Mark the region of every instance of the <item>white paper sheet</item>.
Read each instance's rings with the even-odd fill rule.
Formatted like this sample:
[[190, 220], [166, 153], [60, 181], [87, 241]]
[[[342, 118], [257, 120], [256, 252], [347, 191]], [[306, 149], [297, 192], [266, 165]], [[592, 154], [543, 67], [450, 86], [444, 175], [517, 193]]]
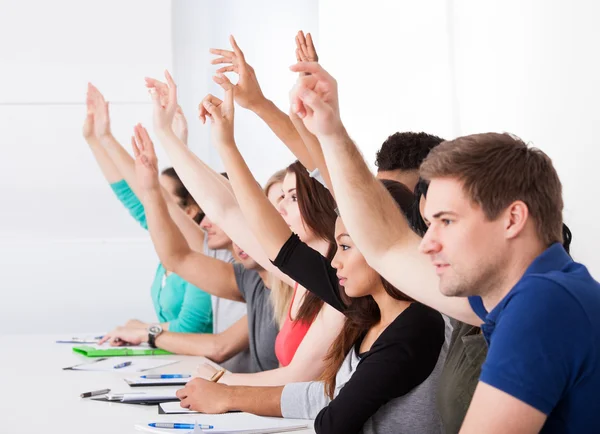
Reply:
[[[293, 419], [272, 418], [262, 417], [247, 413], [229, 413], [227, 414], [214, 415], [202, 414], [185, 416], [181, 416], [176, 419], [170, 418], [169, 419], [157, 418], [142, 424], [135, 425], [136, 430], [154, 433], [174, 433], [173, 429], [164, 429], [149, 427], [147, 423], [154, 422], [163, 422], [213, 425], [214, 429], [202, 431], [196, 431], [213, 434], [241, 434], [250, 433], [257, 434], [278, 433], [309, 429], [312, 428], [312, 421]], [[193, 433], [193, 430], [176, 429], [177, 434]]]
[[126, 383], [131, 386], [142, 386], [147, 384], [154, 385], [163, 385], [167, 386], [172, 385], [180, 385], [185, 384], [189, 381], [193, 379], [193, 377], [181, 378], [174, 378], [152, 379], [146, 379], [138, 377], [131, 377], [124, 379]]
[[198, 412], [190, 410], [186, 408], [181, 407], [179, 402], [167, 402], [159, 404], [160, 408], [164, 414], [198, 414]]
[[[147, 358], [139, 356], [133, 357], [111, 357], [101, 361], [77, 366], [72, 368], [73, 370], [92, 371], [97, 371], [127, 373], [140, 372], [165, 366], [179, 362], [176, 360], [172, 360], [161, 358]], [[113, 367], [125, 362], [132, 362], [131, 365], [121, 368], [116, 369]]]

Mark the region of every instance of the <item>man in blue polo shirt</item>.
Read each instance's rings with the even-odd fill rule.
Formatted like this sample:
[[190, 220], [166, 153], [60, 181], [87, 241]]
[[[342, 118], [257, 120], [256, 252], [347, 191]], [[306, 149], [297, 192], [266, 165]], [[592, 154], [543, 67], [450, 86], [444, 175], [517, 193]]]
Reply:
[[[298, 63], [291, 70], [311, 74], [300, 77], [291, 95], [292, 108], [321, 143], [340, 213], [353, 240], [369, 264], [389, 282], [413, 298], [463, 322], [481, 326], [490, 348], [481, 376], [460, 433], [600, 433], [600, 286], [590, 275], [585, 267], [572, 261], [562, 247], [562, 186], [551, 161], [544, 153], [507, 134], [492, 133], [468, 136], [440, 144], [432, 150], [420, 169], [421, 177], [430, 181], [425, 209], [429, 229], [421, 242], [414, 234], [385, 190], [374, 178], [340, 120], [336, 81], [316, 63]], [[415, 253], [418, 245], [429, 258]]]

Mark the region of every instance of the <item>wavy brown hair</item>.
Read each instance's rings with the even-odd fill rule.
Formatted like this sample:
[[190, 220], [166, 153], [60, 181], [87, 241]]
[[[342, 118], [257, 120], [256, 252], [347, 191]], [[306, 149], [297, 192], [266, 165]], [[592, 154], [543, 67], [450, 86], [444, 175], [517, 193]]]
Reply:
[[[339, 288], [341, 297], [348, 307], [345, 313], [346, 319], [343, 327], [336, 339], [332, 344], [325, 358], [325, 369], [319, 380], [324, 382], [326, 395], [333, 400], [336, 383], [336, 376], [346, 356], [358, 340], [365, 335], [367, 331], [379, 321], [381, 317], [379, 307], [371, 295], [355, 298], [348, 297], [342, 287]], [[397, 181], [385, 180], [380, 180], [406, 216], [410, 218], [414, 195], [407, 187]], [[382, 284], [387, 294], [394, 299], [411, 302], [414, 300], [400, 291], [380, 276]]]
[[[335, 238], [335, 222], [337, 218], [335, 211], [335, 201], [329, 190], [316, 180], [310, 176], [306, 169], [300, 162], [296, 161], [286, 169], [287, 173], [293, 173], [296, 177], [296, 192], [298, 200], [298, 205], [304, 226], [312, 232], [314, 236], [328, 242], [329, 248], [325, 256], [331, 261], [337, 250]], [[313, 294], [307, 291], [295, 319], [305, 321], [312, 322], [322, 307], [323, 301]]]

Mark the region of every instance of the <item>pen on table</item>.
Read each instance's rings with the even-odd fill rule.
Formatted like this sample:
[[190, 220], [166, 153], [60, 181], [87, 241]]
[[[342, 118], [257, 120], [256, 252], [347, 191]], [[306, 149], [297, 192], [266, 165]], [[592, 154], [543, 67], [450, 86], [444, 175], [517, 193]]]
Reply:
[[182, 423], [150, 423], [147, 425], [154, 428], [171, 429], [195, 429], [196, 425], [199, 429], [204, 430], [212, 429], [215, 427], [211, 425], [192, 424]]
[[217, 383], [225, 373], [226, 371], [225, 369], [221, 369], [215, 373], [210, 379], [211, 382], [213, 382]]
[[131, 365], [132, 363], [131, 361], [127, 361], [117, 365], [113, 366], [113, 369], [118, 369], [126, 367]]
[[86, 398], [95, 396], [100, 395], [107, 394], [109, 393], [111, 389], [102, 389], [104, 390], [100, 390], [83, 393], [79, 396], [82, 398]]
[[163, 374], [159, 375], [144, 375], [139, 378], [148, 379], [167, 379], [186, 378], [190, 378], [191, 376], [192, 375], [176, 374]]

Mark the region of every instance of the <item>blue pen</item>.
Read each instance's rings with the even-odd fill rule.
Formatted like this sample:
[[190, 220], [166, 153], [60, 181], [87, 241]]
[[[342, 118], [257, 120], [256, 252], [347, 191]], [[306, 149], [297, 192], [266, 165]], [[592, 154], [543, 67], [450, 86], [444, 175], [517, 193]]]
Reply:
[[126, 367], [131, 365], [132, 363], [131, 361], [127, 361], [117, 365], [113, 366], [113, 369], [118, 369]]
[[161, 375], [145, 375], [140, 377], [140, 378], [149, 379], [167, 379], [186, 378], [190, 378], [191, 376], [192, 375], [174, 374], [163, 374]]
[[195, 429], [196, 425], [199, 429], [204, 430], [212, 429], [215, 427], [211, 425], [204, 425], [198, 424], [198, 425], [193, 424], [179, 423], [149, 423], [148, 425], [155, 428], [170, 429]]

